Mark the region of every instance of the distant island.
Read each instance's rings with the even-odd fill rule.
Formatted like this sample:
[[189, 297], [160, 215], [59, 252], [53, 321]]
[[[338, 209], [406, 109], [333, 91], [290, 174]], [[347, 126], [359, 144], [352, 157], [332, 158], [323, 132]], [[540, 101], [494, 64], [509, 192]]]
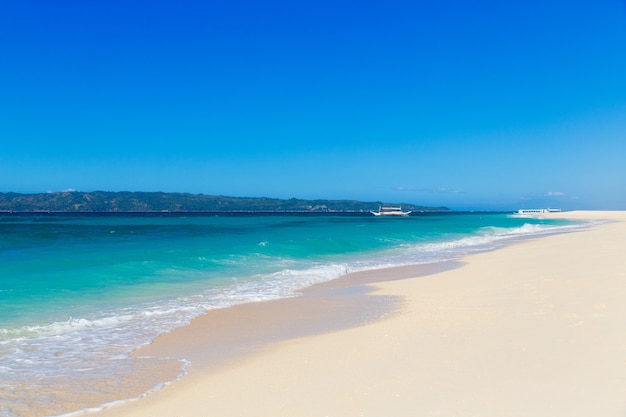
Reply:
[[402, 203], [380, 202], [364, 202], [352, 200], [308, 200], [292, 198], [291, 199], [235, 197], [182, 193], [148, 192], [116, 192], [96, 191], [92, 192], [64, 191], [57, 192], [29, 194], [13, 193], [0, 193], [0, 212], [9, 213], [147, 213], [179, 212], [192, 213], [258, 212], [281, 213], [295, 212], [312, 213], [355, 213], [376, 210], [382, 205], [402, 206], [404, 209], [416, 212], [451, 212], [448, 207], [431, 207]]

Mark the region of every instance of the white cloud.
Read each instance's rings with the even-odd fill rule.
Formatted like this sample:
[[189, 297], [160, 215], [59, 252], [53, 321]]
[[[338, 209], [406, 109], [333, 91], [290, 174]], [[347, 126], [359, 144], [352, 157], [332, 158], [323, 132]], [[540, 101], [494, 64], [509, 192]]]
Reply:
[[418, 191], [417, 189], [410, 187], [400, 186], [396, 186], [392, 188], [397, 191]]
[[566, 193], [559, 191], [549, 191], [544, 194], [545, 197], [565, 196], [566, 194]]
[[392, 188], [397, 191], [420, 192], [435, 194], [465, 194], [466, 192], [454, 189], [444, 188], [446, 187], [432, 188], [421, 188], [401, 186], [396, 186]]
[[436, 193], [449, 194], [465, 194], [466, 192], [460, 190], [444, 188], [439, 188], [433, 191]]

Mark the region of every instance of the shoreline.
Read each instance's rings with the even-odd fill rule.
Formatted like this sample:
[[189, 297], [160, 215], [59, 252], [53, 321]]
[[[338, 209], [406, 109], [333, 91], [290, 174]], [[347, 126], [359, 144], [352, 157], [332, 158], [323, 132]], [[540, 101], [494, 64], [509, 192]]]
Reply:
[[[449, 357], [443, 353], [450, 348], [448, 341], [465, 342], [472, 352], [474, 362], [482, 356], [481, 345], [476, 339], [467, 340], [471, 331], [486, 327], [480, 337], [499, 347], [492, 358], [485, 357], [481, 359], [491, 378], [477, 378], [494, 389], [503, 384], [492, 385], [498, 374], [488, 362], [496, 362], [505, 368], [510, 365], [500, 351], [519, 354], [529, 347], [507, 350], [510, 340], [503, 344], [502, 331], [506, 329], [497, 315], [514, 316], [523, 330], [532, 333], [531, 323], [546, 316], [556, 303], [546, 302], [543, 308], [520, 320], [503, 301], [516, 302], [510, 283], [478, 276], [472, 271], [476, 264], [494, 272], [495, 266], [484, 265], [486, 260], [514, 276], [516, 272], [499, 259], [519, 252], [537, 255], [537, 247], [552, 255], [564, 256], [553, 243], [563, 241], [573, 249], [580, 250], [582, 237], [599, 236], [601, 242], [607, 230], [613, 231], [611, 239], [619, 239], [614, 230], [623, 229], [626, 216], [625, 212], [562, 212], [550, 217], [597, 220], [615, 220], [575, 234], [567, 233], [522, 240], [494, 251], [468, 255], [460, 268], [447, 267], [415, 279], [410, 267], [402, 269], [405, 276], [394, 281], [388, 279], [396, 276], [388, 270], [367, 271], [386, 277], [365, 285], [335, 287], [342, 278], [310, 288], [303, 297], [242, 305], [220, 311], [215, 309], [212, 319], [209, 312], [189, 325], [158, 338], [150, 345], [137, 351], [138, 355], [160, 356], [184, 353], [192, 357], [188, 374], [180, 380], [139, 399], [112, 405], [97, 412], [99, 416], [170, 416], [177, 415], [202, 416], [213, 412], [222, 415], [321, 415], [313, 404], [322, 404], [333, 412], [328, 415], [355, 415], [357, 409], [365, 415], [383, 415], [383, 403], [395, 404], [400, 395], [393, 398], [377, 389], [362, 387], [355, 396], [360, 400], [350, 406], [330, 393], [321, 380], [329, 380], [323, 370], [337, 378], [329, 384], [337, 389], [346, 388], [351, 392], [372, 377], [372, 385], [392, 386], [403, 392], [407, 390], [406, 385], [415, 384], [431, 394], [427, 401], [397, 401], [397, 414], [413, 413], [411, 407], [417, 406], [422, 415], [453, 415], [453, 412], [436, 414], [434, 410], [472, 411], [481, 415], [560, 415], [554, 404], [563, 407], [564, 399], [551, 405], [553, 413], [523, 414], [513, 414], [516, 410], [513, 392], [519, 392], [520, 398], [535, 393], [538, 389], [527, 386], [504, 392], [509, 401], [497, 400], [491, 395], [477, 397], [480, 401], [469, 401], [466, 393], [458, 388], [461, 384], [449, 378], [451, 374], [460, 379], [465, 376], [466, 389], [474, 391], [475, 378], [468, 379], [462, 370], [451, 367], [449, 361], [456, 362], [454, 355]], [[433, 298], [454, 300], [460, 290], [481, 295], [481, 284], [487, 284], [493, 293], [484, 300], [486, 306], [491, 306], [490, 314], [478, 314], [483, 326], [476, 325], [472, 319], [459, 317], [458, 306], [433, 302]], [[217, 360], [206, 355], [215, 339], [208, 337], [229, 329], [232, 339], [220, 348], [227, 354]], [[397, 358], [407, 354], [407, 348], [427, 355], [435, 365], [419, 360], [419, 367], [405, 356], [407, 364], [399, 364]], [[417, 335], [428, 348], [421, 346], [404, 330], [397, 331], [397, 323], [418, 322]], [[616, 365], [617, 391], [626, 392], [626, 376], [623, 357]], [[566, 327], [579, 328], [584, 326], [574, 321], [580, 313], [570, 313], [555, 320], [559, 326], [571, 321]], [[550, 259], [542, 259], [526, 266], [536, 274], [551, 265]], [[608, 303], [593, 303], [591, 318], [607, 312]], [[536, 305], [537, 285], [526, 284], [516, 290], [526, 291]], [[385, 339], [393, 333], [396, 340], [391, 346], [382, 346], [375, 336], [382, 333]], [[526, 359], [536, 368], [535, 361], [550, 366], [550, 361], [537, 350], [535, 359]], [[262, 343], [248, 343], [253, 336], [239, 326], [248, 323], [248, 331], [254, 329]], [[386, 376], [392, 380], [388, 383], [380, 383], [381, 367], [395, 371]], [[441, 399], [455, 389], [461, 400], [445, 401]], [[262, 397], [275, 391], [280, 394], [280, 400], [262, 401]], [[526, 376], [526, 383], [545, 387], [545, 381]], [[568, 410], [582, 416], [589, 407], [571, 406]], [[593, 269], [585, 258], [573, 258], [571, 262]], [[323, 301], [327, 303], [324, 307], [327, 316], [311, 311]], [[565, 277], [579, 273], [569, 265], [563, 265]], [[620, 401], [622, 397], [611, 396], [614, 408], [617, 402], [626, 411], [626, 402]], [[473, 305], [466, 313], [475, 315], [481, 310], [481, 305]], [[499, 323], [498, 334], [488, 331], [495, 321]], [[285, 327], [277, 319], [292, 319], [292, 324]], [[528, 408], [535, 405], [534, 412], [542, 410], [539, 403], [531, 401]], [[593, 282], [578, 282], [579, 286], [586, 285], [597, 291]], [[527, 302], [520, 305], [526, 310], [538, 307]], [[613, 351], [622, 343], [626, 347], [626, 335], [624, 340], [610, 346]], [[559, 288], [553, 289], [553, 295], [567, 296]], [[539, 276], [543, 286], [549, 285], [550, 279]], [[565, 389], [570, 383], [567, 379], [558, 379]], [[337, 374], [336, 369], [347, 368], [352, 372]], [[251, 400], [244, 404], [237, 399], [239, 395]], [[503, 373], [502, 378], [508, 387], [512, 382]], [[465, 305], [469, 302], [462, 296], [456, 302]], [[508, 339], [519, 339], [519, 335], [512, 331]], [[351, 374], [360, 375], [362, 378], [345, 380]], [[381, 303], [363, 304], [363, 300], [377, 300]], [[577, 369], [582, 372], [589, 363], [581, 363]], [[612, 316], [612, 320], [624, 324], [621, 317]], [[213, 322], [208, 327], [199, 325], [200, 321]], [[554, 354], [557, 346], [549, 346], [546, 350]], [[302, 317], [312, 320], [302, 327]], [[349, 318], [347, 322], [339, 323], [337, 317]], [[406, 374], [411, 369], [422, 378]], [[541, 344], [541, 338], [535, 339], [531, 337], [530, 341]], [[440, 391], [428, 385], [429, 381], [439, 387]], [[490, 399], [500, 406], [487, 405]], [[275, 333], [266, 332], [273, 324]], [[302, 316], [293, 313], [300, 307]], [[451, 407], [454, 403], [463, 405], [467, 407]], [[569, 403], [576, 404], [578, 400], [570, 398]], [[566, 375], [569, 379], [574, 372], [570, 370]], [[572, 387], [560, 391], [571, 393]], [[519, 262], [519, 254], [511, 262]], [[305, 308], [306, 300], [311, 300], [311, 304]], [[550, 338], [552, 333], [548, 332], [542, 335]], [[602, 295], [617, 297], [617, 293]], [[552, 390], [556, 389], [558, 383], [553, 383]], [[464, 343], [453, 343], [454, 347]], [[601, 250], [596, 244], [593, 249]], [[337, 356], [344, 360], [337, 362]], [[305, 362], [297, 358], [307, 358]], [[476, 372], [476, 364], [471, 367]], [[349, 298], [356, 302], [348, 303]]]
[[200, 368], [204, 371], [221, 368], [264, 349], [273, 344], [298, 338], [330, 333], [361, 326], [377, 321], [394, 314], [401, 308], [402, 298], [394, 295], [384, 296], [374, 294], [376, 283], [387, 281], [422, 277], [460, 267], [460, 263], [455, 261], [444, 261], [431, 264], [401, 266], [382, 269], [353, 272], [336, 279], [315, 284], [300, 290], [301, 296], [240, 304], [224, 308], [211, 310], [193, 319], [191, 323], [159, 336], [151, 344], [143, 346], [133, 352], [133, 357], [182, 358], [191, 362], [190, 370]]
[[117, 410], [148, 399], [171, 386], [183, 383], [192, 383], [196, 374], [217, 372], [234, 365], [285, 341], [325, 334], [362, 326], [381, 320], [399, 311], [402, 302], [401, 297], [371, 294], [375, 291], [374, 283], [392, 280], [400, 280], [425, 276], [461, 267], [461, 263], [454, 260], [425, 264], [408, 265], [352, 272], [332, 280], [320, 282], [300, 290], [297, 296], [245, 303], [211, 310], [195, 318], [188, 324], [158, 336], [149, 344], [138, 347], [130, 355], [132, 359], [154, 363], [151, 367], [163, 369], [151, 376], [136, 377], [136, 386], [147, 387], [151, 381], [164, 381], [143, 392], [133, 389], [134, 397], [108, 402], [102, 405], [64, 413], [60, 417], [80, 416], [95, 413], [100, 416], [117, 416]]

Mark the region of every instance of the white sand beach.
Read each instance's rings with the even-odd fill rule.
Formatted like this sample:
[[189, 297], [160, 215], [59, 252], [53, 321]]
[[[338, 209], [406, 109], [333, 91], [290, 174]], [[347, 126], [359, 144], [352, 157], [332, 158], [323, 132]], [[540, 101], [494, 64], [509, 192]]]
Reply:
[[[626, 212], [571, 212], [552, 215], [572, 218], [614, 220], [587, 230], [520, 241], [495, 251], [467, 256], [459, 268], [435, 271], [429, 275], [407, 279], [407, 269], [377, 271], [378, 274], [405, 274], [399, 279], [372, 283], [370, 293], [347, 286], [341, 292], [320, 290], [317, 295], [227, 309], [195, 320], [192, 324], [161, 337], [137, 354], [182, 357], [192, 360], [186, 377], [138, 400], [108, 407], [94, 415], [123, 417], [368, 416], [591, 417], [626, 417]], [[293, 314], [287, 330], [273, 329]], [[281, 334], [277, 339], [263, 334]], [[215, 343], [221, 343], [221, 351], [216, 351]]]

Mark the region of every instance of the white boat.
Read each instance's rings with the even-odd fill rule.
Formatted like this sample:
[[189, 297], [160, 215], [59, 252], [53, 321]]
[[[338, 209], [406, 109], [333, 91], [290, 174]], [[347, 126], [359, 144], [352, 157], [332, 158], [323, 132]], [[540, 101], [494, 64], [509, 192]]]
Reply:
[[375, 216], [407, 216], [412, 212], [410, 211], [403, 211], [401, 207], [381, 207], [383, 206], [379, 207], [378, 211], [369, 211]]

